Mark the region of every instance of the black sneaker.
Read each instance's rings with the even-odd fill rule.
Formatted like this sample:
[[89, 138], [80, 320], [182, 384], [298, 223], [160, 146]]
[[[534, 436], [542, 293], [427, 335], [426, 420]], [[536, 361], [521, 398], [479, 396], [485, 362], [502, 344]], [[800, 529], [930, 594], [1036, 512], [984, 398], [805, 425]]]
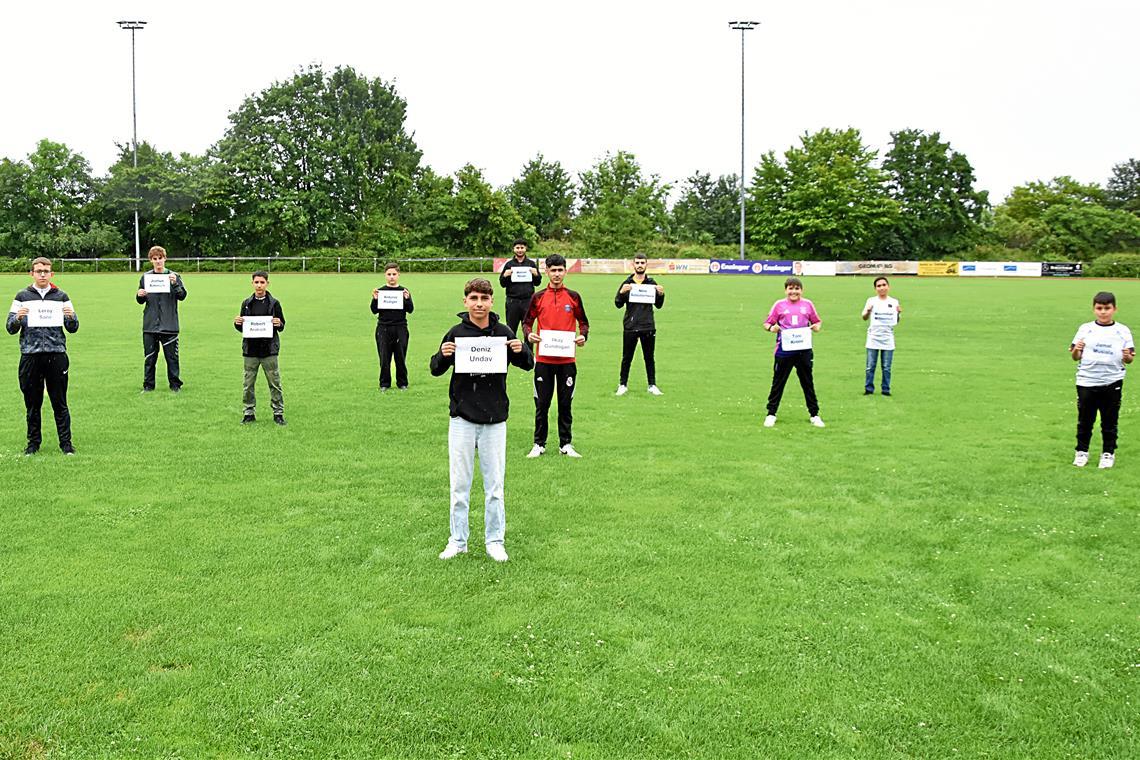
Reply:
[[176, 387], [171, 387], [171, 392], [176, 393], [180, 393], [181, 389], [181, 385]]
[[38, 453], [39, 449], [39, 445], [28, 445], [23, 452], [24, 456], [32, 456]]
[[281, 415], [274, 415], [273, 419], [274, 423], [280, 426], [284, 426], [287, 424], [285, 418]]
[[873, 390], [866, 390], [865, 388], [864, 395], [873, 395]]
[[60, 446], [60, 449], [63, 454], [68, 456], [75, 455], [76, 452], [73, 446], [69, 443]]
[[889, 397], [892, 395], [890, 391], [882, 391], [882, 393], [881, 395], [888, 397]]
[[255, 415], [248, 414], [243, 416], [241, 423], [243, 425], [255, 422]]

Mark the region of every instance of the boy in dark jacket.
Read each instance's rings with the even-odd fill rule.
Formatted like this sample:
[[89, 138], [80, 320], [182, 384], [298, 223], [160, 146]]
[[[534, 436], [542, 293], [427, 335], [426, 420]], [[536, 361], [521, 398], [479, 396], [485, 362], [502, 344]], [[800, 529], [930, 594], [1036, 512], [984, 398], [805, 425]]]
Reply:
[[[627, 392], [629, 374], [635, 350], [639, 341], [641, 342], [649, 393], [657, 396], [662, 395], [655, 382], [655, 331], [654, 308], [662, 309], [665, 296], [663, 287], [657, 284], [654, 279], [646, 274], [647, 260], [644, 254], [636, 254], [633, 259], [634, 273], [624, 280], [615, 297], [615, 306], [626, 310], [623, 322], [623, 351], [616, 395], [621, 396]], [[642, 292], [652, 290], [652, 302], [645, 301]], [[632, 296], [633, 286], [643, 286]]]
[[[405, 391], [409, 385], [406, 360], [409, 338], [407, 315], [415, 310], [410, 292], [399, 285], [399, 265], [393, 261], [385, 266], [385, 285], [372, 291], [371, 313], [378, 315], [377, 327], [375, 335], [380, 364], [379, 391], [388, 391], [391, 386], [391, 363], [395, 359], [397, 388]], [[391, 295], [398, 292], [398, 306], [391, 306], [387, 301], [381, 302], [381, 292]]]
[[517, 334], [519, 324], [525, 316], [531, 298], [542, 279], [536, 261], [527, 256], [528, 244], [526, 239], [516, 239], [513, 245], [513, 258], [507, 260], [501, 270], [499, 277], [500, 286], [505, 290], [506, 298], [505, 320], [508, 327]]
[[157, 360], [160, 346], [165, 358], [169, 385], [172, 392], [179, 392], [183, 384], [180, 378], [178, 347], [179, 329], [178, 302], [186, 299], [187, 292], [179, 274], [165, 269], [166, 251], [162, 246], [153, 246], [147, 254], [152, 266], [152, 271], [141, 275], [135, 301], [144, 305], [143, 318], [144, 374], [143, 392], [154, 391]]
[[267, 290], [268, 272], [259, 270], [252, 274], [254, 293], [241, 304], [239, 315], [234, 320], [235, 329], [243, 334], [242, 351], [244, 360], [243, 407], [242, 425], [255, 422], [255, 385], [259, 368], [264, 372], [270, 389], [271, 407], [275, 424], [284, 426], [286, 422], [283, 413], [283, 401], [278, 358], [280, 346], [279, 333], [285, 330], [285, 321], [281, 304]]
[[53, 409], [60, 449], [67, 456], [75, 453], [71, 439], [70, 416], [67, 399], [69, 359], [66, 353], [66, 338], [64, 332], [76, 333], [80, 326], [68, 295], [51, 283], [52, 261], [41, 256], [32, 262], [32, 285], [16, 294], [6, 321], [8, 334], [20, 333], [21, 355], [18, 372], [19, 384], [25, 400], [27, 427], [27, 446], [23, 453], [30, 457], [38, 452], [41, 442], [41, 410], [45, 386]]
[[450, 534], [448, 543], [439, 556], [445, 560], [467, 552], [469, 503], [475, 456], [477, 450], [485, 491], [485, 545], [488, 556], [499, 563], [509, 559], [504, 547], [505, 527], [504, 486], [505, 475], [506, 423], [509, 407], [506, 385], [507, 364], [511, 364], [525, 371], [534, 368], [534, 358], [529, 348], [492, 312], [493, 292], [491, 282], [475, 277], [464, 286], [465, 313], [459, 313], [461, 321], [446, 333], [437, 352], [430, 360], [431, 375], [440, 376], [452, 368], [449, 395]]

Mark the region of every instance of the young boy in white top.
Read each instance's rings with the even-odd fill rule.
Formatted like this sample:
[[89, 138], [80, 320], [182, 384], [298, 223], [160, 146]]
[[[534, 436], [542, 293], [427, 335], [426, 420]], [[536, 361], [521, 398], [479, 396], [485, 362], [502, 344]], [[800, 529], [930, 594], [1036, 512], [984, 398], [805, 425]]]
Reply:
[[1116, 303], [1114, 293], [1101, 291], [1095, 295], [1093, 301], [1094, 321], [1083, 324], [1078, 330], [1069, 348], [1072, 358], [1079, 362], [1076, 377], [1078, 415], [1076, 453], [1073, 464], [1081, 468], [1087, 464], [1093, 425], [1099, 412], [1101, 420], [1102, 448], [1099, 468], [1111, 468], [1114, 464], [1119, 413], [1126, 365], [1135, 359], [1135, 348], [1130, 329], [1114, 321]]
[[884, 396], [891, 396], [891, 368], [895, 346], [894, 329], [900, 319], [901, 311], [898, 300], [889, 296], [889, 280], [881, 275], [874, 280], [876, 295], [868, 298], [862, 312], [862, 319], [869, 322], [865, 347], [867, 352], [866, 358], [865, 395], [872, 395], [874, 391], [874, 378], [877, 364], [881, 362], [882, 371], [881, 380], [881, 391]]

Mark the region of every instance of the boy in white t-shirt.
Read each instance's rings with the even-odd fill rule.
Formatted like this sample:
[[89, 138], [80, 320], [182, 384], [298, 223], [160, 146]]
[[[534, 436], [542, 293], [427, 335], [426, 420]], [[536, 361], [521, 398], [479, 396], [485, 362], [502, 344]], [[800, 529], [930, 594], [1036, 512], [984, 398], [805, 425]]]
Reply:
[[881, 391], [884, 396], [891, 396], [891, 368], [895, 346], [894, 329], [900, 319], [901, 311], [898, 300], [889, 296], [889, 280], [881, 275], [875, 279], [873, 284], [877, 295], [868, 298], [862, 312], [862, 319], [869, 322], [866, 344], [865, 395], [872, 395], [874, 391], [874, 378], [877, 364], [881, 362], [882, 371], [881, 382]]
[[1087, 464], [1093, 425], [1099, 412], [1101, 420], [1102, 448], [1099, 468], [1113, 467], [1125, 366], [1135, 359], [1135, 348], [1130, 329], [1114, 321], [1116, 309], [1115, 295], [1110, 292], [1099, 292], [1093, 298], [1094, 321], [1083, 324], [1078, 330], [1069, 348], [1072, 358], [1079, 363], [1076, 376], [1078, 418], [1076, 451], [1073, 464], [1081, 468]]

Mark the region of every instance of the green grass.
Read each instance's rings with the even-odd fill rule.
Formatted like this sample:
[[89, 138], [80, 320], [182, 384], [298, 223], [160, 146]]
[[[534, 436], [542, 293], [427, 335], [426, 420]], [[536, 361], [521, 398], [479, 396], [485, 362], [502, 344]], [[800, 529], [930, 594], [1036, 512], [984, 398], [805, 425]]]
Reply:
[[[771, 338], [757, 327], [782, 290], [779, 278], [669, 277], [667, 307], [658, 314], [658, 399], [646, 394], [639, 354], [627, 397], [615, 398], [621, 317], [611, 304], [619, 276], [570, 276], [593, 321], [592, 339], [581, 351], [573, 440], [585, 458], [527, 460], [533, 413], [528, 373], [512, 375], [507, 500], [509, 564], [496, 566], [481, 551], [481, 509], [472, 509], [472, 554], [444, 564], [435, 558], [447, 539], [447, 380], [428, 375], [428, 359], [459, 309], [463, 275], [406, 275], [418, 308], [411, 318], [410, 392], [379, 394], [369, 292], [381, 278], [363, 275], [275, 275], [270, 284], [288, 319], [281, 361], [288, 428], [268, 424], [268, 391], [260, 380], [258, 424], [242, 428], [240, 337], [230, 324], [249, 288], [246, 276], [190, 275], [182, 316], [183, 394], [160, 391], [141, 396], [141, 337], [135, 278], [122, 275], [60, 275], [82, 321], [69, 341], [75, 458], [59, 455], [45, 401], [45, 444], [40, 456], [25, 458], [15, 336], [0, 354], [6, 399], [0, 411], [0, 757], [1025, 757], [1136, 757], [1140, 672], [1137, 474], [1140, 470], [1138, 393], [1126, 382], [1118, 465], [1110, 472], [1070, 467], [1075, 418], [1074, 367], [1065, 350], [1077, 326], [1090, 318], [1095, 281], [894, 280], [903, 309], [891, 398], [862, 396], [863, 300], [872, 293], [870, 278], [807, 280], [825, 327], [816, 337], [816, 379], [826, 430], [811, 428], [794, 378], [774, 430], [759, 426], [771, 375]], [[1122, 322], [1140, 327], [1140, 282], [1115, 282]], [[15, 293], [27, 277], [0, 276], [0, 293]]]

